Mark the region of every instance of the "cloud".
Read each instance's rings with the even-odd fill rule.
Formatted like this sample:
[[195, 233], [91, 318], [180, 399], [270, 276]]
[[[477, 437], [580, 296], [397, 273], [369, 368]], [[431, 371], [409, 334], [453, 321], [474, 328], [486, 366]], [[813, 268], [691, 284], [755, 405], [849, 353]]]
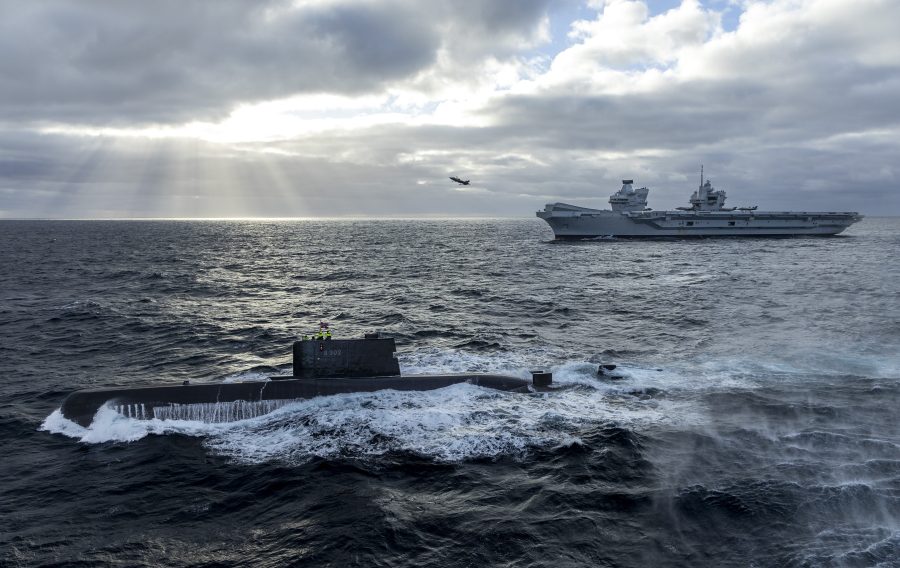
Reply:
[[604, 65], [618, 67], [658, 65], [677, 60], [685, 49], [702, 45], [713, 34], [721, 31], [718, 12], [704, 10], [697, 0], [685, 0], [682, 5], [650, 18], [649, 8], [644, 2], [628, 1], [616, 1], [607, 3], [599, 17], [592, 21], [582, 20], [573, 23], [571, 36], [581, 42], [556, 59], [561, 66], [572, 65], [571, 60], [589, 61], [594, 65]]
[[[838, 209], [900, 214], [896, 156], [900, 154], [900, 41], [891, 24], [900, 20], [900, 4], [885, 0], [746, 0], [734, 28], [723, 29], [721, 5], [685, 0], [670, 10], [654, 13], [644, 2], [616, 0], [599, 3], [564, 27], [547, 21], [552, 14], [567, 13], [543, 1], [505, 3], [482, 1], [417, 3], [323, 0], [293, 3], [162, 3], [152, 11], [141, 4], [28, 4], [17, 7], [2, 43], [20, 39], [19, 57], [0, 61], [0, 116], [7, 126], [0, 133], [0, 216], [485, 215], [528, 215], [548, 201], [564, 200], [602, 207], [624, 176], [651, 187], [651, 207], [685, 206], [701, 161], [734, 204], [758, 204], [764, 209]], [[458, 192], [446, 178], [450, 172], [472, 178], [477, 191]], [[559, 27], [570, 31], [565, 43], [546, 34]]]
[[408, 0], [357, 1], [343, 0], [294, 2], [271, 0], [267, 2], [178, 0], [148, 2], [91, 2], [63, 3], [38, 0], [26, 3], [5, 1], [0, 22], [0, 69], [0, 120], [10, 123], [35, 122], [124, 125], [222, 119], [238, 104], [284, 98], [300, 93], [325, 93], [351, 95], [381, 92], [386, 86], [415, 78], [435, 66], [461, 63], [476, 71], [485, 58], [501, 59], [512, 55], [522, 42], [537, 41], [547, 1], [523, 0], [514, 4], [480, 0], [419, 2]]

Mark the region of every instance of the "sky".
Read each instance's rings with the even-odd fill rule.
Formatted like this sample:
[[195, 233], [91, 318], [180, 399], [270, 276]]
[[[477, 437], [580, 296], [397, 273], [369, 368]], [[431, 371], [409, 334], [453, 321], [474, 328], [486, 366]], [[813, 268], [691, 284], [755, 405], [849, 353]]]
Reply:
[[[649, 205], [656, 210], [684, 206], [698, 183], [700, 166], [733, 206], [758, 205], [761, 210], [856, 211], [872, 215], [900, 215], [900, 0], [226, 0], [82, 1], [0, 0], [0, 218], [445, 217], [528, 217], [551, 201], [603, 208], [624, 177], [650, 188]], [[472, 180], [465, 188], [447, 179], [450, 175]]]

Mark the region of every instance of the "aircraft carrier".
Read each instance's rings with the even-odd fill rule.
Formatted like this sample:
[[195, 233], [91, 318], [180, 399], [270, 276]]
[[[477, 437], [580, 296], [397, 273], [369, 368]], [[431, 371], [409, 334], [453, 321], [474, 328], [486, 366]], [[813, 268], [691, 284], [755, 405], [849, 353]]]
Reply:
[[633, 180], [623, 180], [623, 187], [609, 198], [611, 209], [606, 210], [594, 209], [562, 203], [551, 203], [535, 214], [549, 224], [558, 240], [610, 237], [698, 237], [737, 236], [758, 237], [765, 236], [836, 235], [864, 217], [856, 212], [797, 212], [757, 211], [757, 207], [725, 208], [726, 191], [714, 189], [710, 180], [704, 181], [701, 169], [701, 183], [690, 199], [690, 207], [680, 207], [673, 211], [654, 211], [647, 207], [648, 187], [633, 188]]

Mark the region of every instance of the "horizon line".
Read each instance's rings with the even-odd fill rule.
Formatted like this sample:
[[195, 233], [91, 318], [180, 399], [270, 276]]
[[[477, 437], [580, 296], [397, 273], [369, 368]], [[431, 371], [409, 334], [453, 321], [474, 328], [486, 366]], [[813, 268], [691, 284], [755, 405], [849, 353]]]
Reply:
[[332, 220], [369, 220], [374, 221], [383, 220], [387, 221], [400, 220], [480, 220], [503, 219], [529, 219], [533, 217], [521, 216], [454, 216], [427, 215], [423, 216], [315, 216], [293, 217], [267, 217], [263, 216], [229, 217], [0, 217], [0, 222], [5, 221], [309, 221]]

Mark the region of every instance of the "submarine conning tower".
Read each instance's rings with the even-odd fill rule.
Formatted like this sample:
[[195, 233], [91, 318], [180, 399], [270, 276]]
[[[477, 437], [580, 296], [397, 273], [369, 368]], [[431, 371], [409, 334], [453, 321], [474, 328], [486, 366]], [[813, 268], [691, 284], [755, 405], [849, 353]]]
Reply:
[[400, 375], [399, 363], [395, 356], [396, 347], [394, 338], [383, 338], [377, 333], [367, 333], [363, 339], [341, 339], [313, 340], [305, 339], [293, 343], [293, 378], [328, 378], [379, 377]]

